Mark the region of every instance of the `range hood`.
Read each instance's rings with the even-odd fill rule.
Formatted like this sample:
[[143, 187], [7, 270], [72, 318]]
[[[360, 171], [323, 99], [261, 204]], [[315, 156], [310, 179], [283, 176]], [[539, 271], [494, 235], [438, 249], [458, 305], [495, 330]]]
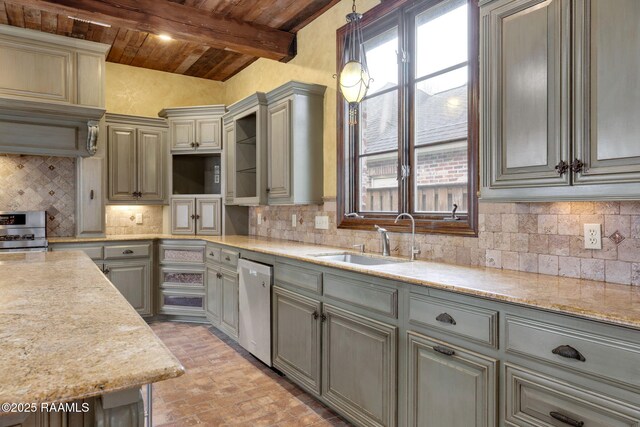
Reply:
[[0, 62], [2, 69], [0, 76], [0, 152], [4, 153], [82, 157], [94, 155], [97, 150], [99, 123], [105, 113], [105, 56], [110, 46], [6, 25], [0, 25]]

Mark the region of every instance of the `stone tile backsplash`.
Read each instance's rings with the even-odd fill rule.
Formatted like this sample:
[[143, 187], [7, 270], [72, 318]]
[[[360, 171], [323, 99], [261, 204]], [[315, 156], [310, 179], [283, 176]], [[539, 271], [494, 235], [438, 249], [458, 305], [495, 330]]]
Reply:
[[53, 237], [71, 236], [75, 234], [75, 213], [76, 197], [75, 193], [76, 173], [76, 162], [74, 158], [0, 154], [0, 211], [43, 210], [47, 211], [47, 235]]
[[[157, 234], [162, 233], [163, 221], [163, 206], [123, 205], [108, 205], [106, 208], [106, 235], [113, 235], [150, 234]], [[137, 224], [135, 216], [140, 212], [142, 215], [142, 224]]]
[[[565, 202], [543, 203], [481, 203], [479, 213], [479, 237], [467, 237], [419, 234], [415, 237], [421, 249], [420, 259], [539, 273], [627, 284], [640, 285], [640, 202]], [[332, 200], [320, 205], [294, 206], [264, 206], [251, 208], [250, 234], [340, 247], [351, 249], [356, 244], [364, 243], [367, 252], [379, 252], [379, 240], [376, 231], [341, 230], [336, 228], [336, 203]], [[602, 250], [584, 250], [583, 226], [586, 222], [603, 224]], [[392, 255], [408, 257], [411, 235], [407, 233], [390, 233]], [[314, 226], [316, 215], [328, 215], [330, 224], [329, 230], [317, 230]], [[298, 221], [295, 229], [291, 224], [291, 214], [296, 214]], [[262, 225], [256, 225], [257, 212], [262, 214]]]

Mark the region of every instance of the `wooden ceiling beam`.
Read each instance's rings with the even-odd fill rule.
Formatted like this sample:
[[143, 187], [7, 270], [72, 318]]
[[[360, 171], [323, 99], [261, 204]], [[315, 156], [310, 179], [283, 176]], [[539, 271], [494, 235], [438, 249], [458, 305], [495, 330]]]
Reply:
[[295, 56], [295, 34], [266, 26], [242, 21], [214, 12], [208, 12], [188, 6], [164, 0], [19, 0], [18, 4], [52, 12], [69, 15], [84, 19], [101, 22], [127, 29], [155, 34], [167, 34], [177, 40], [193, 42], [220, 49], [233, 51], [247, 55], [272, 59], [285, 62]]

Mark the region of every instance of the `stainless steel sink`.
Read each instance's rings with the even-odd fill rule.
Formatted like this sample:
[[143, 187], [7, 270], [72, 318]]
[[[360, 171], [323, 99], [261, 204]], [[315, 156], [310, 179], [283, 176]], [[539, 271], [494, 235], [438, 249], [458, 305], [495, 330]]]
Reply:
[[360, 254], [356, 254], [347, 252], [340, 252], [342, 253], [337, 253], [314, 255], [318, 258], [331, 261], [362, 265], [376, 265], [395, 264], [407, 262], [408, 261], [395, 258], [385, 258]]

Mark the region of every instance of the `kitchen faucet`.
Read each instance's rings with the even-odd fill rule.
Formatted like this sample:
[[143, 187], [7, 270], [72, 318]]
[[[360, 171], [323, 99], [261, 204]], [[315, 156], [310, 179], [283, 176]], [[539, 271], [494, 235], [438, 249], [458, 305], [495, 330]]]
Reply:
[[389, 256], [390, 254], [390, 249], [389, 238], [387, 230], [377, 225], [375, 225], [376, 230], [380, 233], [382, 255], [385, 256]]
[[411, 219], [412, 225], [412, 232], [411, 253], [411, 261], [415, 261], [417, 253], [418, 254], [420, 254], [421, 250], [416, 247], [415, 242], [415, 221], [412, 215], [408, 213], [401, 213], [396, 217], [395, 222], [396, 224], [400, 218], [404, 216], [409, 217], [407, 218]]

